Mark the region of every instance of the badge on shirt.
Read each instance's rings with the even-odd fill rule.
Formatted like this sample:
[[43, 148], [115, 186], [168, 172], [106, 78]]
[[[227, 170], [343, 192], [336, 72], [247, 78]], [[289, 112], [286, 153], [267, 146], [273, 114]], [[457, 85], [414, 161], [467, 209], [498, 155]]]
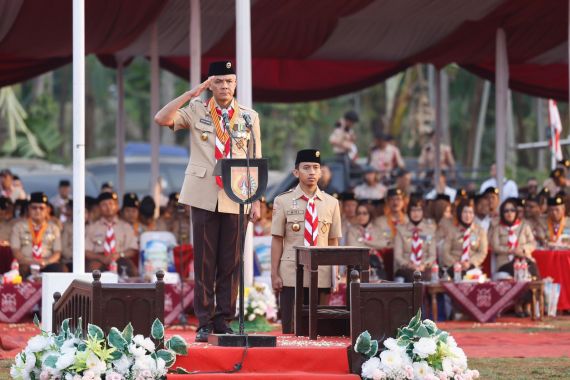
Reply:
[[303, 210], [295, 209], [293, 210], [288, 210], [286, 211], [286, 215], [299, 215], [304, 214], [304, 212]]
[[207, 125], [212, 125], [212, 121], [208, 119], [201, 118], [200, 117], [199, 122]]

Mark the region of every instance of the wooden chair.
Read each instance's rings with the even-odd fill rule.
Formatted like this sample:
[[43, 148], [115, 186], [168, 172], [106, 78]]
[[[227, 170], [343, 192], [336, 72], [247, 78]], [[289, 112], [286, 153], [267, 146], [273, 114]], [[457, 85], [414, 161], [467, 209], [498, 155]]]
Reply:
[[[414, 272], [414, 283], [396, 283], [388, 282], [369, 284], [371, 283], [360, 283], [358, 271], [351, 271], [350, 315], [351, 342], [353, 347], [359, 335], [366, 330], [371, 334], [372, 338], [378, 340], [380, 346], [385, 339], [396, 336], [397, 329], [407, 324], [422, 306], [423, 290], [420, 272]], [[360, 374], [363, 359], [362, 355], [353, 351], [351, 346], [350, 353], [352, 373]]]
[[52, 315], [52, 331], [57, 333], [63, 320], [70, 318], [70, 326], [75, 329], [79, 317], [82, 317], [82, 328], [85, 333], [88, 323], [99, 326], [107, 334], [113, 326], [121, 330], [130, 322], [135, 334], [149, 335], [153, 321], [157, 318], [164, 322], [164, 272], [157, 271], [157, 283], [129, 283], [109, 284], [100, 282], [101, 273], [97, 270], [92, 273], [94, 281], [90, 283], [78, 280], [74, 280], [62, 296], [58, 291], [54, 295], [54, 299]]

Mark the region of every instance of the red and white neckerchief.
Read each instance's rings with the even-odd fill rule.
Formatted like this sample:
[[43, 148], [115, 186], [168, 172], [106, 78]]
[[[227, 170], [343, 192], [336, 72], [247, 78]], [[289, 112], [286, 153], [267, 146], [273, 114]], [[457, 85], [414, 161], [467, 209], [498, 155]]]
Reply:
[[[370, 232], [368, 226], [366, 226], [361, 230], [362, 234], [362, 239], [369, 242], [373, 240], [372, 234]], [[379, 255], [379, 251], [377, 249], [371, 248], [369, 254], [372, 255]]]
[[471, 226], [467, 227], [469, 228], [464, 229], [463, 235], [462, 252], [461, 258], [460, 262], [469, 262], [470, 258], [470, 254], [471, 232]]
[[304, 246], [308, 247], [317, 245], [318, 235], [318, 217], [315, 200], [317, 195], [315, 195], [309, 199], [305, 194], [300, 198], [307, 202], [305, 214]]
[[416, 265], [420, 265], [423, 257], [423, 252], [422, 248], [423, 246], [423, 242], [419, 235], [420, 229], [415, 226], [412, 233], [411, 254], [411, 261]]
[[104, 244], [103, 245], [104, 254], [106, 257], [110, 256], [116, 252], [116, 242], [114, 228], [114, 222], [110, 222], [104, 221], [104, 222], [107, 227]]
[[[233, 124], [238, 114], [234, 109], [235, 105], [228, 107], [228, 115], [230, 119], [230, 125], [226, 126], [224, 123], [222, 115], [222, 110], [216, 104], [214, 98], [211, 98], [208, 104], [209, 111], [215, 127], [216, 132], [215, 147], [215, 156], [216, 162], [221, 159], [228, 157], [230, 150], [230, 136], [228, 132]], [[216, 176], [216, 184], [221, 188], [223, 187], [221, 176]]]
[[521, 223], [521, 222], [518, 218], [511, 226], [505, 225], [506, 228], [507, 226], [508, 234], [508, 239], [507, 246], [508, 250], [513, 250], [517, 248], [518, 246], [518, 237], [517, 230]]
[[35, 226], [31, 219], [29, 219], [28, 224], [32, 239], [32, 251], [33, 259], [37, 261], [42, 261], [42, 250], [43, 252], [42, 246], [43, 236], [47, 228], [48, 222], [43, 222], [42, 224]]

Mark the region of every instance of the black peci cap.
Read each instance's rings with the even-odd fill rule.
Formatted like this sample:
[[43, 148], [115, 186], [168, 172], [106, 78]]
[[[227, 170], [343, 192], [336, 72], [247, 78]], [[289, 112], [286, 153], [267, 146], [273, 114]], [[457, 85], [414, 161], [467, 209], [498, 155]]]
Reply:
[[216, 62], [212, 62], [209, 66], [208, 77], [212, 76], [231, 75], [235, 75], [235, 73], [232, 62], [230, 61], [218, 61]]
[[106, 200], [117, 200], [118, 198], [117, 194], [113, 192], [102, 192], [98, 197], [97, 199], [98, 203], [99, 203]]
[[126, 193], [123, 198], [123, 208], [131, 207], [132, 208], [138, 208], [140, 204], [137, 194], [132, 192], [130, 193]]
[[39, 203], [47, 205], [48, 203], [48, 197], [42, 192], [34, 192], [30, 194], [30, 203]]
[[311, 149], [305, 149], [297, 152], [297, 154], [295, 164], [296, 166], [300, 164], [302, 162], [308, 162], [319, 163], [320, 165], [321, 161], [320, 158], [321, 154], [319, 150]]

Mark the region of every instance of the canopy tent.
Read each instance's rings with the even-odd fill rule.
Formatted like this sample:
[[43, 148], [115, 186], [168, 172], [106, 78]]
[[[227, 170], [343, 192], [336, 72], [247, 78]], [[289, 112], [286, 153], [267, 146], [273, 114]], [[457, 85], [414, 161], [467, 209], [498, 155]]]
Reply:
[[[511, 88], [532, 94], [566, 100], [568, 96], [567, 48], [568, 0], [533, 1], [529, 0], [465, 0], [460, 2], [445, 0], [354, 0], [349, 2], [342, 0], [289, 0], [276, 6], [274, 0], [253, 0], [251, 10], [252, 30], [253, 98], [257, 101], [303, 101], [326, 98], [368, 87], [415, 63], [433, 63], [440, 67], [455, 61], [479, 76], [492, 79], [495, 71], [495, 36], [497, 28], [502, 27], [506, 34]], [[187, 78], [189, 71], [189, 46], [190, 0], [159, 1], [155, 0], [86, 0], [86, 52], [100, 55], [106, 64], [113, 64], [112, 55], [124, 59], [135, 56], [150, 56], [149, 45], [152, 23], [157, 21], [158, 52], [162, 67]], [[27, 0], [0, 0], [0, 86], [18, 82], [66, 64], [71, 61], [71, 2]], [[201, 1], [201, 20], [202, 72], [204, 76], [209, 61], [219, 59], [233, 59], [235, 55], [235, 2], [226, 0]]]

